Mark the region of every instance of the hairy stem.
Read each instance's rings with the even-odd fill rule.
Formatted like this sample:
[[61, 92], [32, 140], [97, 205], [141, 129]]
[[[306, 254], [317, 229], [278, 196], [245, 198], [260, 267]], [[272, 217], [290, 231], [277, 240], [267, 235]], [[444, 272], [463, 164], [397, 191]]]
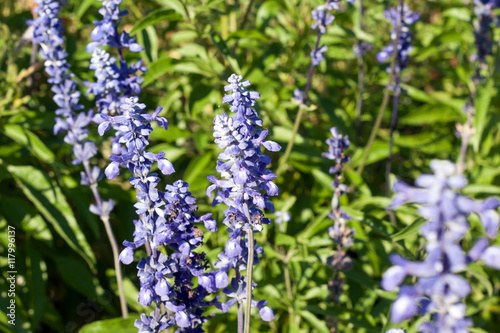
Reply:
[[244, 329], [243, 309], [243, 304], [241, 303], [238, 304], [237, 321], [237, 327], [238, 333], [243, 333]]
[[244, 203], [243, 206], [246, 217], [248, 219], [250, 226], [247, 231], [248, 253], [247, 265], [246, 284], [246, 305], [244, 319], [244, 333], [250, 333], [251, 311], [252, 289], [253, 262], [254, 258], [254, 235], [252, 221], [250, 216], [248, 207], [247, 203]]
[[[123, 278], [121, 268], [119, 261], [119, 254], [117, 242], [113, 232], [111, 226], [109, 219], [109, 214], [101, 214], [100, 218], [104, 225], [107, 236], [111, 246], [113, 256], [113, 260], [116, 276], [118, 291], [120, 302], [121, 313], [123, 318], [128, 318], [128, 312], [123, 285]], [[83, 162], [84, 169], [88, 179], [91, 184], [90, 187], [94, 197], [97, 206], [101, 208], [103, 204], [103, 201], [98, 190], [96, 181], [92, 178], [92, 174], [90, 168], [90, 164], [88, 160]]]

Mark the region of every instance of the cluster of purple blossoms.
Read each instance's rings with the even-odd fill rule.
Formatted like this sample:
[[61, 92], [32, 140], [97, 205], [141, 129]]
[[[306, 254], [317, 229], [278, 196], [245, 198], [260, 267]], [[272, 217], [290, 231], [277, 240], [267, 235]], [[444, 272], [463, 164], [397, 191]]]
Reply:
[[[293, 99], [304, 105], [307, 98], [307, 94], [310, 86], [315, 66], [316, 68], [324, 59], [324, 54], [329, 48], [325, 45], [320, 45], [320, 41], [323, 34], [325, 34], [328, 26], [334, 21], [335, 17], [330, 11], [339, 9], [339, 4], [340, 0], [327, 0], [325, 4], [320, 5], [311, 11], [312, 18], [316, 22], [311, 26], [314, 30], [318, 29], [316, 40], [315, 47], [310, 53], [311, 59], [311, 64], [308, 73], [308, 82], [304, 92], [297, 88], [294, 91], [294, 95]], [[355, 0], [347, 0], [347, 2], [355, 2]]]
[[121, 60], [122, 58], [122, 49], [127, 48], [134, 52], [138, 52], [144, 49], [134, 40], [127, 32], [118, 33], [118, 23], [125, 14], [129, 13], [126, 11], [122, 11], [119, 7], [123, 0], [97, 0], [102, 1], [103, 5], [99, 10], [99, 12], [104, 18], [100, 21], [93, 22], [96, 26], [90, 35], [93, 42], [87, 45], [87, 52], [92, 52], [98, 46], [109, 46], [118, 48]]
[[[225, 86], [225, 91], [233, 91], [229, 94], [224, 96], [223, 102], [231, 105], [230, 110], [235, 114], [231, 117], [225, 113], [217, 115], [214, 120], [214, 133], [215, 141], [224, 152], [220, 154], [216, 169], [221, 174], [221, 179], [211, 176], [207, 178], [212, 183], [207, 190], [207, 195], [212, 196], [212, 191], [217, 190], [213, 204], [225, 203], [228, 207], [223, 223], [227, 226], [230, 238], [214, 266], [219, 270], [204, 281], [199, 280], [201, 285], [208, 287], [213, 284], [218, 288], [225, 288], [224, 291], [230, 299], [227, 303], [222, 303], [218, 305], [224, 312], [236, 303], [240, 304], [246, 301], [247, 288], [252, 288], [256, 285], [248, 286], [245, 277], [241, 275], [241, 271], [248, 269], [247, 262], [249, 243], [246, 236], [250, 228], [255, 232], [260, 232], [263, 228], [262, 224], [270, 224], [270, 219], [264, 217], [263, 209], [274, 210], [273, 203], [267, 198], [277, 195], [279, 191], [276, 185], [272, 181], [276, 176], [272, 171], [265, 168], [272, 162], [269, 157], [261, 153], [261, 145], [270, 151], [278, 151], [282, 148], [276, 142], [264, 140], [268, 134], [267, 130], [261, 129], [262, 121], [253, 107], [256, 99], [260, 98], [260, 94], [254, 91], [249, 91], [245, 88], [250, 85], [250, 81], [242, 81], [242, 76], [232, 74], [228, 79], [229, 85]], [[259, 308], [262, 319], [268, 321], [272, 320], [274, 315], [271, 309], [265, 305], [266, 301], [251, 301], [252, 305]], [[256, 246], [254, 254], [254, 263], [258, 263], [258, 255], [263, 253], [262, 247]], [[237, 273], [229, 284], [228, 273], [231, 268]]]
[[[140, 76], [134, 74], [139, 71], [144, 72], [147, 70], [142, 64], [141, 60], [129, 65], [125, 59], [123, 53], [126, 48], [133, 52], [138, 52], [143, 49], [138, 43], [125, 32], [119, 33], [118, 28], [118, 21], [128, 12], [120, 10], [121, 0], [102, 0], [102, 6], [98, 11], [104, 18], [100, 21], [95, 21], [96, 26], [91, 34], [92, 42], [87, 45], [87, 51], [92, 53], [90, 69], [94, 70], [96, 82], [85, 82], [89, 88], [88, 93], [95, 95], [96, 106], [99, 114], [103, 114], [114, 115], [121, 114], [121, 105], [125, 103], [126, 99], [130, 97], [139, 95], [141, 91], [141, 84], [144, 79]], [[112, 141], [112, 153], [116, 155], [127, 154], [121, 143], [122, 132], [116, 128], [115, 136]], [[119, 64], [108, 52], [100, 47], [109, 46], [117, 49], [119, 60]], [[97, 122], [101, 121], [98, 116], [93, 120]]]
[[[383, 275], [382, 286], [386, 291], [392, 291], [402, 284], [406, 276], [417, 277], [416, 285], [404, 285], [399, 288], [399, 295], [392, 307], [391, 314], [392, 322], [399, 322], [413, 317], [417, 312], [421, 315], [431, 314], [431, 320], [422, 324], [418, 329], [425, 333], [450, 332], [468, 332], [467, 327], [472, 327], [472, 321], [465, 317], [466, 307], [463, 300], [471, 291], [470, 284], [459, 273], [465, 271], [470, 263], [481, 260], [492, 268], [500, 269], [500, 246], [489, 246], [488, 238], [493, 239], [497, 236], [499, 224], [499, 216], [496, 210], [500, 203], [496, 198], [477, 201], [457, 193], [468, 182], [464, 176], [456, 174], [455, 165], [448, 161], [435, 160], [430, 163], [434, 174], [423, 174], [416, 179], [416, 188], [399, 181], [394, 186], [396, 193], [391, 206], [396, 207], [408, 202], [420, 204], [419, 212], [427, 221], [419, 231], [426, 240], [426, 258], [421, 262], [410, 261], [398, 255], [392, 255], [390, 259], [394, 265]], [[469, 214], [478, 214], [487, 236], [477, 240], [467, 254], [460, 245], [469, 228], [468, 218]]]
[[[155, 161], [162, 174], [167, 175], [175, 172], [172, 164], [164, 157], [164, 153], [155, 154], [147, 151], [148, 137], [152, 130], [151, 121], [166, 129], [168, 125], [167, 120], [157, 115], [163, 108], [159, 108], [152, 114], [143, 113], [145, 105], [138, 102], [137, 97], [130, 97], [123, 102], [119, 115], [100, 114], [97, 118], [101, 122], [98, 129], [100, 136], [112, 127], [120, 132], [120, 142], [126, 152], [120, 155], [111, 155], [111, 162], [105, 170], [107, 178], [112, 179], [119, 175], [121, 166], [128, 168], [132, 174], [130, 182], [136, 190], [137, 201], [135, 206], [139, 219], [135, 221], [134, 241], [124, 241], [125, 248], [120, 255], [120, 261], [129, 265], [133, 260], [134, 250], [144, 245], [149, 255], [138, 263], [140, 285], [139, 302], [147, 307], [155, 302], [156, 308], [149, 316], [143, 314], [136, 324], [140, 332], [159, 332], [174, 325], [180, 326], [179, 332], [202, 332], [201, 325], [207, 319], [202, 316], [203, 308], [212, 304], [203, 300], [209, 294], [204, 287], [193, 287], [193, 278], [202, 276], [207, 264], [203, 253], [193, 251], [202, 244], [202, 233], [194, 224], [204, 222], [205, 227], [212, 231], [216, 231], [216, 224], [209, 214], [199, 217], [193, 215], [196, 210], [195, 200], [188, 191], [187, 184], [178, 180], [164, 192], [157, 190], [160, 179], [152, 170]], [[165, 245], [172, 250], [168, 255], [161, 250]]]
[[[319, 46], [319, 39], [321, 35], [325, 34], [328, 26], [334, 21], [335, 17], [330, 11], [339, 9], [338, 3], [341, 0], [327, 0], [325, 4], [320, 5], [313, 9], [311, 13], [312, 17], [315, 22], [311, 27], [315, 30], [318, 29], [318, 42], [315, 48], [310, 54], [313, 66], [318, 66], [324, 59], [323, 55], [328, 49], [326, 45]], [[347, 2], [353, 2], [356, 0], [347, 0]]]
[[[382, 63], [388, 61], [397, 47], [397, 61], [395, 67], [396, 74], [401, 72], [407, 65], [409, 57], [409, 53], [411, 50], [411, 40], [412, 34], [409, 28], [412, 25], [419, 19], [419, 14], [412, 12], [408, 6], [404, 5], [385, 10], [384, 14], [386, 18], [390, 20], [393, 27], [391, 34], [391, 38], [392, 42], [377, 54], [377, 60]], [[399, 39], [397, 40], [399, 34]]]
[[361, 41], [359, 42], [353, 46], [353, 51], [356, 57], [358, 57], [362, 56], [366, 53], [372, 50], [374, 46], [370, 43], [365, 41]]
[[[492, 54], [493, 45], [492, 40], [492, 33], [491, 26], [494, 22], [494, 9], [500, 8], [500, 0], [473, 0], [474, 10], [477, 20], [474, 24], [474, 29], [475, 43], [477, 50], [476, 58], [479, 63], [478, 71], [482, 68], [486, 68], [486, 57]], [[500, 24], [500, 18], [497, 17], [496, 24]], [[481, 78], [478, 72], [476, 77]]]
[[342, 171], [345, 164], [350, 161], [350, 157], [344, 152], [349, 148], [350, 144], [349, 138], [338, 133], [337, 129], [334, 127], [330, 129], [332, 137], [325, 140], [329, 147], [328, 152], [321, 154], [326, 158], [334, 161], [335, 165], [330, 168], [329, 173], [334, 175], [334, 180], [332, 184], [334, 191], [332, 198], [331, 205], [332, 210], [328, 216], [335, 222], [333, 226], [329, 228], [329, 235], [335, 242], [337, 248], [335, 252], [327, 261], [334, 268], [334, 278], [328, 282], [334, 302], [338, 304], [338, 298], [342, 292], [343, 286], [343, 280], [338, 273], [352, 268], [352, 261], [347, 253], [347, 249], [353, 245], [353, 237], [354, 229], [347, 227], [347, 220], [350, 218], [344, 213], [340, 207], [340, 197], [349, 190], [346, 185], [341, 183], [342, 177]]
[[[99, 11], [103, 17], [103, 20], [94, 22], [96, 25], [91, 35], [93, 41], [87, 45], [87, 51], [92, 53], [90, 69], [94, 69], [97, 82], [93, 83], [87, 82], [86, 85], [90, 88], [87, 92], [96, 95], [96, 105], [100, 113], [113, 114], [118, 114], [120, 111], [120, 106], [127, 97], [136, 96], [142, 91], [140, 85], [143, 81], [142, 77], [135, 75], [137, 71], [145, 72], [146, 70], [141, 61], [129, 65], [124, 58], [123, 53], [126, 48], [133, 52], [140, 52], [143, 48], [138, 44], [126, 32], [118, 33], [118, 20], [128, 12], [119, 10], [119, 6], [122, 0], [104, 0], [103, 5]], [[119, 65], [114, 57], [100, 47], [109, 46], [117, 49], [119, 60]]]
[[74, 165], [83, 164], [84, 170], [81, 174], [81, 184], [91, 186], [96, 202], [90, 209], [93, 213], [107, 219], [115, 203], [111, 200], [105, 201], [101, 199], [96, 187], [98, 180], [102, 177], [100, 169], [96, 166], [91, 167], [89, 161], [98, 152], [95, 143], [87, 139], [88, 132], [87, 126], [92, 122], [93, 111], [80, 111], [84, 108], [79, 102], [81, 94], [77, 89], [77, 84], [74, 80], [74, 75], [70, 70], [70, 66], [66, 59], [68, 55], [64, 48], [64, 43], [62, 21], [58, 16], [61, 9], [61, 2], [52, 0], [36, 0], [34, 4], [38, 5], [34, 11], [39, 15], [32, 23], [34, 30], [34, 41], [40, 45], [40, 56], [45, 59], [45, 71], [50, 77], [47, 81], [52, 84], [53, 98], [58, 107], [55, 120], [54, 132], [66, 131], [64, 141], [73, 146]]

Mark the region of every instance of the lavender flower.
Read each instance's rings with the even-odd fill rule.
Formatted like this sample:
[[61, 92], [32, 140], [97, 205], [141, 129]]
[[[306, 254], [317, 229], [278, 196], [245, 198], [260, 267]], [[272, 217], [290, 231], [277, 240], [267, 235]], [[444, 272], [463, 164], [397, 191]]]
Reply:
[[326, 33], [327, 27], [334, 21], [335, 17], [329, 12], [333, 10], [338, 10], [339, 6], [338, 5], [339, 0], [334, 1], [330, 0], [327, 0], [325, 4], [320, 5], [313, 9], [311, 13], [312, 17], [315, 22], [311, 27], [315, 30], [318, 29], [317, 42], [315, 48], [311, 52], [312, 66], [318, 66], [324, 59], [323, 55], [328, 49], [326, 45], [319, 46], [319, 41], [322, 35]]
[[99, 11], [103, 18], [101, 21], [95, 21], [96, 26], [91, 34], [92, 43], [88, 44], [87, 48], [87, 52], [92, 52], [98, 46], [111, 46], [119, 49], [120, 57], [121, 57], [122, 48], [128, 48], [133, 52], [138, 52], [143, 50], [142, 46], [136, 43], [135, 39], [131, 37], [127, 32], [123, 32], [119, 33], [117, 26], [122, 17], [127, 14], [127, 11], [122, 11], [119, 7], [122, 2], [121, 0], [100, 0], [103, 4]]
[[479, 239], [467, 254], [461, 246], [461, 242], [469, 228], [467, 218], [470, 213], [478, 214], [488, 238], [496, 238], [500, 222], [497, 210], [500, 201], [493, 199], [478, 201], [456, 193], [468, 183], [464, 176], [456, 174], [455, 165], [448, 161], [433, 160], [430, 165], [435, 175], [426, 174], [419, 176], [416, 181], [416, 188], [399, 181], [394, 186], [396, 193], [391, 207], [397, 207], [407, 202], [421, 204], [419, 212], [428, 222], [421, 227], [420, 232], [427, 242], [426, 246], [427, 256], [422, 262], [412, 262], [398, 255], [392, 255], [391, 260], [394, 265], [384, 275], [381, 286], [386, 290], [391, 291], [401, 285], [406, 276], [413, 276], [418, 278], [415, 285], [404, 285], [400, 287], [398, 297], [393, 305], [391, 313], [392, 321], [397, 322], [411, 318], [418, 312], [422, 315], [428, 313], [432, 314], [430, 322], [423, 323], [418, 329], [424, 333], [447, 332], [467, 332], [467, 327], [472, 327], [472, 321], [465, 317], [466, 308], [463, 300], [471, 291], [470, 285], [459, 273], [466, 270], [467, 265], [480, 259], [492, 268], [500, 269], [500, 246], [489, 246], [487, 237]]
[[[139, 332], [159, 332], [174, 325], [180, 327], [179, 332], [202, 332], [201, 326], [206, 319], [203, 315], [203, 309], [214, 303], [203, 301], [209, 292], [202, 286], [194, 287], [193, 281], [195, 277], [202, 278], [207, 264], [204, 254], [193, 251], [202, 244], [202, 233], [194, 224], [204, 222], [205, 227], [211, 231], [216, 231], [216, 224], [209, 214], [199, 217], [195, 215], [196, 208], [195, 201], [188, 190], [188, 184], [179, 180], [172, 185], [168, 185], [166, 193], [156, 189], [160, 181], [157, 173], [152, 172], [153, 164], [157, 164], [160, 171], [166, 175], [175, 172], [172, 164], [164, 157], [164, 153], [155, 154], [147, 151], [148, 137], [152, 130], [151, 121], [166, 129], [168, 125], [166, 119], [157, 115], [163, 108], [159, 108], [152, 114], [144, 114], [145, 105], [138, 102], [137, 97], [130, 97], [122, 104], [120, 115], [112, 116], [104, 113], [99, 115], [100, 124], [98, 130], [101, 135], [111, 128], [118, 129], [125, 154], [110, 156], [111, 162], [104, 172], [108, 178], [115, 178], [120, 172], [120, 166], [126, 166], [132, 174], [130, 182], [136, 190], [137, 201], [135, 206], [139, 219], [135, 221], [134, 241], [124, 241], [125, 248], [120, 255], [120, 261], [129, 265], [133, 260], [134, 250], [144, 245], [148, 251], [148, 257], [141, 259], [138, 265], [140, 285], [139, 302], [147, 306], [155, 304], [155, 310], [149, 315], [142, 315], [135, 325], [139, 328]], [[159, 250], [166, 245], [172, 250], [168, 255]], [[169, 311], [162, 312], [163, 307]]]
[[[396, 73], [398, 73], [406, 67], [409, 59], [409, 53], [411, 50], [411, 40], [412, 34], [409, 29], [409, 26], [413, 25], [419, 18], [419, 14], [411, 11], [407, 5], [402, 6], [404, 7], [399, 6], [385, 10], [384, 14], [386, 18], [390, 20], [393, 27], [391, 34], [391, 38], [392, 42], [376, 55], [379, 62], [385, 62], [390, 58], [396, 47], [397, 49], [397, 61], [395, 69]], [[398, 34], [398, 27], [399, 29], [399, 39], [396, 41]]]
[[359, 41], [358, 43], [353, 46], [353, 50], [356, 57], [360, 57], [364, 55], [366, 53], [373, 49], [373, 44], [370, 43], [365, 41]]
[[[138, 52], [143, 49], [138, 43], [125, 32], [118, 32], [118, 22], [127, 12], [119, 9], [122, 0], [100, 0], [103, 4], [99, 11], [104, 18], [100, 21], [95, 21], [96, 26], [91, 35], [93, 41], [87, 45], [87, 51], [92, 53], [91, 65], [90, 68], [94, 70], [97, 82], [93, 83], [87, 82], [87, 86], [91, 89], [87, 92], [96, 95], [96, 104], [100, 113], [115, 114], [120, 113], [120, 106], [126, 98], [139, 95], [141, 91], [140, 85], [143, 81], [142, 77], [134, 74], [139, 71], [144, 72], [147, 70], [143, 65], [141, 60], [129, 65], [123, 55], [123, 51], [127, 48], [133, 52]], [[110, 46], [116, 48], [119, 58], [119, 65], [114, 57], [98, 46]]]
[[330, 168], [329, 172], [335, 176], [333, 184], [334, 192], [331, 203], [332, 210], [328, 216], [335, 222], [333, 226], [329, 228], [329, 235], [335, 241], [336, 247], [335, 253], [328, 259], [328, 263], [333, 267], [334, 273], [333, 278], [329, 281], [329, 285], [331, 296], [337, 305], [339, 301], [339, 297], [342, 293], [344, 281], [339, 272], [348, 270], [352, 268], [352, 261], [347, 253], [347, 249], [353, 245], [353, 240], [352, 236], [355, 230], [347, 227], [347, 219], [350, 219], [342, 210], [339, 203], [340, 197], [348, 190], [347, 186], [341, 183], [342, 177], [342, 171], [345, 164], [350, 161], [350, 157], [344, 153], [350, 145], [348, 137], [340, 135], [335, 127], [330, 129], [332, 137], [326, 140], [329, 147], [328, 152], [322, 154], [324, 157], [334, 161], [335, 165]]
[[[282, 148], [275, 142], [265, 140], [269, 131], [261, 129], [262, 121], [253, 107], [260, 94], [245, 88], [250, 85], [250, 81], [242, 81], [242, 76], [232, 74], [228, 80], [230, 84], [225, 87], [225, 91], [233, 91], [229, 94], [224, 96], [223, 101], [231, 106], [230, 111], [234, 112], [234, 116], [230, 117], [225, 113], [216, 116], [214, 122], [214, 133], [215, 141], [221, 149], [226, 149], [219, 156], [217, 171], [221, 174], [221, 179], [211, 176], [207, 178], [212, 183], [207, 190], [207, 195], [211, 196], [213, 191], [217, 190], [213, 204], [225, 203], [228, 207], [223, 223], [228, 227], [230, 237], [223, 252], [219, 256], [219, 261], [214, 264], [219, 272], [214, 272], [211, 277], [199, 282], [208, 289], [223, 288], [230, 299], [227, 303], [222, 303], [218, 306], [225, 312], [233, 305], [247, 301], [247, 288], [252, 288], [256, 285], [247, 286], [247, 280], [239, 273], [247, 268], [247, 258], [250, 245], [247, 236], [249, 229], [259, 233], [263, 228], [262, 224], [269, 224], [271, 219], [265, 218], [262, 210], [266, 208], [273, 212], [273, 204], [267, 199], [278, 194], [278, 188], [272, 181], [276, 176], [266, 166], [272, 162], [270, 158], [262, 154], [259, 146], [264, 146], [267, 150], [278, 151]], [[268, 321], [273, 319], [274, 315], [271, 309], [265, 306], [265, 301], [251, 301], [252, 305], [259, 308], [262, 319]], [[253, 257], [254, 263], [258, 262], [258, 254], [262, 254], [262, 248], [257, 246]], [[228, 272], [231, 268], [236, 271], [236, 275], [229, 284]]]
[[[311, 27], [314, 30], [318, 29], [316, 40], [315, 47], [310, 53], [311, 59], [311, 64], [308, 71], [308, 77], [306, 87], [304, 92], [297, 88], [294, 91], [294, 100], [298, 101], [301, 105], [305, 103], [312, 81], [312, 77], [314, 70], [324, 59], [324, 54], [329, 48], [325, 45], [320, 45], [320, 41], [323, 34], [325, 34], [328, 26], [334, 21], [335, 17], [330, 12], [330, 11], [339, 9], [339, 4], [340, 0], [328, 0], [323, 4], [318, 6], [311, 11], [311, 15], [314, 21], [315, 21]], [[355, 2], [355, 0], [347, 0], [347, 2]]]
[[45, 71], [50, 77], [47, 82], [53, 84], [52, 90], [55, 94], [53, 98], [58, 107], [56, 114], [61, 117], [56, 117], [56, 124], [54, 127], [54, 132], [66, 131], [65, 142], [72, 145], [75, 157], [74, 164], [80, 164], [84, 161], [88, 161], [96, 152], [96, 148], [93, 142], [86, 140], [88, 133], [86, 127], [90, 122], [92, 118], [92, 112], [80, 112], [84, 107], [79, 103], [80, 93], [77, 89], [77, 85], [73, 78], [75, 76], [70, 71], [70, 66], [66, 59], [67, 53], [63, 46], [64, 43], [62, 22], [59, 16], [61, 5], [58, 1], [48, 0], [35, 0], [38, 6], [34, 11], [39, 15], [32, 23], [34, 27], [34, 42], [38, 43], [41, 47], [40, 53], [41, 57], [45, 59]]
[[[476, 75], [476, 79], [482, 80], [482, 76], [480, 74], [480, 69], [487, 69], [487, 64], [486, 57], [492, 54], [493, 47], [492, 40], [492, 32], [491, 27], [494, 21], [494, 14], [493, 10], [500, 8], [500, 1], [496, 0], [474, 0], [474, 12], [477, 19], [474, 23], [474, 30], [475, 42], [477, 53], [475, 57], [478, 62], [478, 66]], [[497, 26], [500, 22], [500, 19], [498, 16], [496, 20]]]
[[61, 5], [60, 1], [46, 0], [36, 0], [35, 2], [38, 6], [34, 11], [39, 15], [32, 23], [34, 30], [34, 41], [41, 46], [40, 54], [45, 60], [45, 70], [50, 77], [47, 81], [53, 85], [51, 89], [55, 94], [53, 98], [58, 107], [55, 113], [59, 116], [55, 118], [54, 132], [66, 131], [64, 141], [73, 146], [73, 153], [75, 157], [73, 161], [75, 165], [83, 164], [84, 170], [81, 174], [81, 184], [91, 186], [96, 202], [90, 207], [90, 211], [107, 221], [114, 204], [112, 200], [105, 201], [101, 199], [96, 187], [101, 177], [101, 171], [97, 166], [91, 167], [89, 161], [97, 152], [97, 148], [93, 142], [87, 139], [89, 132], [87, 128], [93, 117], [93, 111], [84, 112], [79, 100], [81, 95], [73, 78], [74, 74], [70, 70], [70, 66], [66, 59], [67, 53], [64, 48], [64, 43], [62, 22], [59, 16]]

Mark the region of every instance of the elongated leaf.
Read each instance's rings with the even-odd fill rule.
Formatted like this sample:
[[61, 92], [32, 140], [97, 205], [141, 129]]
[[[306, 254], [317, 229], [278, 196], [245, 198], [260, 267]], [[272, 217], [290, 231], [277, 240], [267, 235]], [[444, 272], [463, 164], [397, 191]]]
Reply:
[[131, 35], [136, 33], [148, 27], [164, 21], [176, 21], [183, 20], [183, 16], [176, 12], [171, 9], [159, 9], [150, 13], [138, 21], [130, 32]]
[[181, 1], [179, 0], [156, 0], [159, 4], [166, 8], [168, 8], [172, 9], [182, 16], [182, 17], [186, 19], [188, 18], [188, 14], [185, 9]]
[[133, 333], [137, 332], [137, 328], [134, 325], [135, 320], [140, 318], [137, 314], [132, 314], [127, 318], [116, 318], [98, 321], [83, 326], [79, 331], [81, 333], [107, 333], [111, 332], [122, 333]]
[[390, 237], [392, 241], [398, 241], [404, 239], [413, 235], [417, 233], [422, 225], [427, 221], [421, 217], [414, 222], [406, 227], [402, 230], [395, 234]]
[[45, 305], [48, 300], [46, 297], [47, 272], [47, 268], [45, 262], [42, 257], [40, 252], [35, 247], [32, 240], [29, 240], [26, 244], [26, 249], [27, 253], [26, 260], [26, 264], [28, 276], [27, 275], [29, 290], [29, 297], [30, 309], [33, 309], [33, 313], [31, 320], [32, 327], [38, 327], [44, 313]]
[[478, 96], [476, 99], [475, 107], [476, 111], [474, 118], [474, 125], [475, 133], [472, 140], [473, 144], [474, 151], [477, 152], [479, 151], [479, 146], [482, 140], [484, 130], [486, 126], [487, 118], [487, 113], [488, 113], [492, 97], [495, 93], [495, 89], [493, 87], [493, 80], [489, 80], [485, 86], [478, 89]]
[[314, 169], [313, 168], [312, 173], [314, 177], [321, 185], [327, 189], [331, 190], [333, 193], [332, 181], [333, 183], [333, 178], [328, 175], [320, 170], [316, 169]]
[[30, 166], [11, 166], [7, 167], [9, 172], [13, 175], [17, 183], [25, 195], [36, 207], [46, 220], [50, 222], [58, 234], [67, 242], [69, 246], [85, 259], [91, 269], [94, 270], [95, 257], [86, 239], [84, 234], [80, 228], [68, 203], [61, 190], [56, 183], [52, 182], [48, 176], [42, 171]]
[[163, 57], [152, 63], [148, 66], [148, 71], [145, 73], [143, 85], [146, 86], [150, 84], [163, 75], [169, 73], [173, 71], [173, 63], [171, 57]]
[[224, 41], [220, 35], [216, 34], [214, 34], [213, 36], [212, 34], [212, 39], [215, 44], [224, 57], [227, 61], [232, 70], [233, 73], [238, 73], [243, 74], [238, 62], [234, 57], [232, 53], [227, 46], [226, 42]]
[[313, 327], [319, 332], [323, 333], [327, 333], [330, 331], [329, 330], [324, 321], [325, 320], [321, 320], [314, 315], [314, 314], [308, 311], [300, 311], [300, 315]]
[[6, 124], [3, 128], [4, 134], [19, 144], [24, 146], [36, 157], [42, 161], [50, 164], [54, 162], [54, 154], [35, 134], [24, 128], [16, 124]]
[[92, 6], [96, 4], [96, 1], [94, 0], [82, 0], [77, 7], [76, 13], [76, 17], [79, 19], [83, 18], [82, 17], [88, 9]]

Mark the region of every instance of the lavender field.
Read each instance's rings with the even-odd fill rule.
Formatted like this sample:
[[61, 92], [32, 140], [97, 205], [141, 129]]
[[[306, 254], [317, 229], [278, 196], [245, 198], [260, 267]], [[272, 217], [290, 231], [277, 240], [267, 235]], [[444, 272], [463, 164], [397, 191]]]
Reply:
[[393, 1], [369, 0], [1, 0], [0, 13], [0, 332], [46, 332], [307, 333], [491, 333], [500, 332], [500, 69], [500, 0]]

